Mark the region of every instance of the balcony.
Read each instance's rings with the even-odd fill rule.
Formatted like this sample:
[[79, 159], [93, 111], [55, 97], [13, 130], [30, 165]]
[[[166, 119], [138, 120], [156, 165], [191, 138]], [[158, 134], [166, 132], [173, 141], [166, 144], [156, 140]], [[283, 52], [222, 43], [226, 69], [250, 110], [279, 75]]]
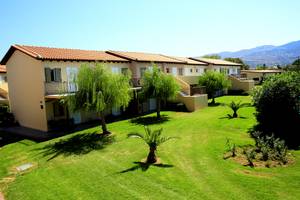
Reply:
[[61, 94], [72, 93], [77, 91], [77, 85], [75, 83], [61, 82], [45, 82], [45, 94], [48, 95], [57, 95]]
[[133, 87], [141, 87], [142, 86], [141, 83], [141, 78], [132, 78], [131, 81]]

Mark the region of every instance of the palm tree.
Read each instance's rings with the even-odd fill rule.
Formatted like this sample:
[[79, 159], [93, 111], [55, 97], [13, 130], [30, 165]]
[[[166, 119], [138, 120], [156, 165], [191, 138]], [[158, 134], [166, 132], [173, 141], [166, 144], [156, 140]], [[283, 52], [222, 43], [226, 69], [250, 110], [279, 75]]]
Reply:
[[157, 130], [152, 131], [150, 128], [145, 126], [144, 128], [146, 134], [134, 133], [132, 133], [128, 134], [128, 137], [139, 138], [143, 140], [144, 140], [145, 143], [148, 144], [149, 148], [149, 153], [147, 157], [146, 163], [147, 163], [151, 164], [156, 162], [157, 160], [156, 154], [155, 153], [159, 145], [171, 139], [173, 139], [176, 137], [164, 137], [161, 135], [163, 130], [162, 128]]
[[170, 99], [175, 99], [177, 95], [180, 90], [180, 88], [176, 81], [172, 75], [165, 74], [157, 65], [153, 64], [153, 67], [150, 71], [150, 69], [145, 72], [142, 78], [142, 95], [147, 98], [156, 98], [156, 105], [157, 119], [160, 120], [161, 118], [160, 112], [161, 110], [161, 102]]
[[232, 109], [233, 113], [231, 117], [233, 118], [237, 118], [238, 116], [237, 111], [241, 108], [248, 107], [251, 105], [248, 103], [241, 103], [241, 101], [237, 102], [237, 103], [233, 101], [229, 104], [227, 104], [225, 105]]

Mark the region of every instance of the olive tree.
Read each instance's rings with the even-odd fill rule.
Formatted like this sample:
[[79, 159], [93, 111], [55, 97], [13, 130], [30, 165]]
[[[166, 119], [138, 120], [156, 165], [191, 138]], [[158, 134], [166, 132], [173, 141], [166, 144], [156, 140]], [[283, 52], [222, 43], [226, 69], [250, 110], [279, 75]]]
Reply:
[[205, 74], [199, 77], [199, 85], [204, 86], [206, 87], [206, 91], [210, 98], [212, 98], [212, 102], [213, 104], [215, 103], [215, 99], [216, 93], [217, 91], [226, 89], [230, 87], [230, 82], [224, 74], [218, 72], [208, 71]]
[[174, 99], [179, 91], [179, 86], [173, 77], [174, 76], [163, 73], [156, 65], [153, 65], [153, 68], [146, 70], [142, 78], [142, 93], [144, 97], [149, 98], [156, 98], [156, 103], [157, 119], [160, 119], [161, 104], [162, 100], [173, 99]]
[[76, 91], [74, 95], [69, 95], [66, 100], [69, 107], [71, 111], [77, 111], [82, 110], [96, 112], [100, 115], [101, 119], [101, 123], [103, 134], [108, 134], [109, 132], [106, 126], [105, 115], [105, 111], [114, 107], [127, 107], [131, 98], [131, 90], [130, 79], [129, 75], [117, 74], [112, 73], [105, 65], [101, 64], [96, 64], [95, 66], [83, 65], [80, 68], [77, 77], [74, 81], [77, 85], [78, 90]]

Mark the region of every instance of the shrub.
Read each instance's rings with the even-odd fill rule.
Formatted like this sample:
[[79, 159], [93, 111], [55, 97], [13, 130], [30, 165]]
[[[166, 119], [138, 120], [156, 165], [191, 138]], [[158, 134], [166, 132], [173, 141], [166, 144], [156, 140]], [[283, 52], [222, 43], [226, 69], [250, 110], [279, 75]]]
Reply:
[[14, 124], [15, 123], [15, 119], [12, 113], [10, 113], [10, 111], [9, 106], [2, 104], [0, 106], [0, 127], [10, 126]]
[[269, 135], [274, 134], [275, 137], [285, 140], [286, 144], [290, 147], [294, 148], [299, 146], [300, 142], [300, 125], [300, 73], [294, 72], [289, 72], [278, 75], [274, 75], [267, 78], [266, 79], [261, 87], [256, 89], [253, 93], [253, 97], [254, 105], [256, 108], [256, 117], [258, 124], [254, 129], [254, 130], [262, 132], [263, 135]]
[[255, 132], [251, 135], [254, 137], [256, 144], [256, 151], [261, 153], [262, 155], [261, 159], [264, 161], [270, 160], [274, 160], [279, 161], [284, 164], [286, 164], [288, 160], [287, 157], [287, 153], [288, 151], [287, 146], [286, 146], [284, 141], [277, 138], [272, 134], [271, 136], [265, 136], [260, 132]]

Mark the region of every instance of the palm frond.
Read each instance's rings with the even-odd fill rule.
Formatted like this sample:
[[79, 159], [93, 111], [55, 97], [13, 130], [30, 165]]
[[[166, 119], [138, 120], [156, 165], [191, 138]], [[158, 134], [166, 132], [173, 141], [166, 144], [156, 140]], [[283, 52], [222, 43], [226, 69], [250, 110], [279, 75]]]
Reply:
[[162, 128], [152, 131], [149, 127], [145, 126], [144, 128], [145, 132], [145, 134], [135, 133], [130, 133], [128, 134], [128, 138], [130, 137], [143, 139], [150, 147], [156, 147], [165, 142], [172, 139], [174, 139], [177, 137], [162, 137], [163, 128], [162, 130]]

